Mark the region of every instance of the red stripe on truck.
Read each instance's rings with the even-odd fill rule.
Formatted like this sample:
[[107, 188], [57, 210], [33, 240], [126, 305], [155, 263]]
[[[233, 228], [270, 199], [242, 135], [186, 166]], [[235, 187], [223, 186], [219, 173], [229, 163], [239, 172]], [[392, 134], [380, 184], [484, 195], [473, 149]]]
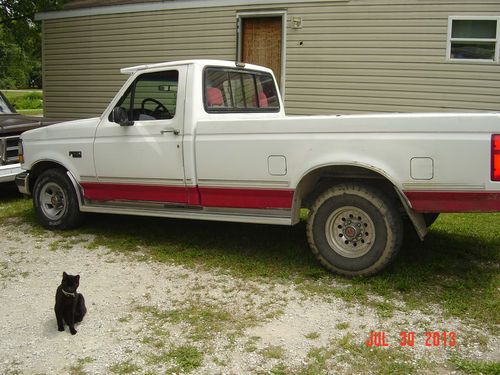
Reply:
[[405, 194], [411, 203], [413, 209], [419, 212], [493, 212], [500, 211], [500, 192], [444, 192], [422, 191], [406, 191]]
[[123, 184], [101, 183], [80, 183], [84, 190], [84, 199], [99, 201], [128, 200], [126, 201], [147, 201], [196, 205], [208, 207], [271, 209], [290, 209], [292, 205], [294, 190], [286, 189], [229, 188], [207, 187], [160, 186], [156, 185]]
[[267, 208], [276, 209], [290, 209], [292, 205], [294, 190], [284, 189], [255, 189], [233, 188], [222, 188], [200, 187], [201, 205], [208, 207], [223, 207], [246, 208], [254, 208], [263, 209]]
[[104, 201], [120, 200], [141, 201], [171, 202], [176, 203], [186, 203], [186, 187], [182, 186], [168, 186], [150, 185], [128, 184], [102, 183], [80, 183], [84, 190], [84, 198], [89, 200]]

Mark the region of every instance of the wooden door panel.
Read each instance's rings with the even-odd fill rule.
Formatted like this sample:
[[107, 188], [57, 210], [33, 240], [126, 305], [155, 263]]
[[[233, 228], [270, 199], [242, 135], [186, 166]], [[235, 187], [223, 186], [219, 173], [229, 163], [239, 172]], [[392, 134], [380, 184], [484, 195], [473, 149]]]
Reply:
[[259, 18], [242, 18], [242, 58], [243, 62], [265, 66], [272, 69], [279, 84], [281, 76], [281, 59], [282, 37], [282, 17], [261, 17]]

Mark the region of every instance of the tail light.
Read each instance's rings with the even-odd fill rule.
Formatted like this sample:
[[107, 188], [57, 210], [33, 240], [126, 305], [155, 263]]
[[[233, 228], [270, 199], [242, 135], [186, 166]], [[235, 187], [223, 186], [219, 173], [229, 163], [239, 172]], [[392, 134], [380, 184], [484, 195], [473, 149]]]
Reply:
[[492, 134], [491, 147], [491, 179], [494, 181], [500, 181], [500, 134], [494, 134], [493, 136]]

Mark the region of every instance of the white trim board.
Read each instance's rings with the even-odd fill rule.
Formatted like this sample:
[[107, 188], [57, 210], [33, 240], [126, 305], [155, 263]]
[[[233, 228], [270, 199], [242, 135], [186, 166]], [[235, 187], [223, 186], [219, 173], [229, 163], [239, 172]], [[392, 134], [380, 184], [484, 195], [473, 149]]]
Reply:
[[232, 6], [261, 5], [284, 4], [311, 3], [328, 3], [347, 2], [351, 0], [258, 0], [172, 0], [168, 1], [110, 6], [95, 7], [80, 9], [45, 12], [37, 13], [34, 20], [46, 20], [101, 15], [152, 11], [165, 10], [172, 10]]

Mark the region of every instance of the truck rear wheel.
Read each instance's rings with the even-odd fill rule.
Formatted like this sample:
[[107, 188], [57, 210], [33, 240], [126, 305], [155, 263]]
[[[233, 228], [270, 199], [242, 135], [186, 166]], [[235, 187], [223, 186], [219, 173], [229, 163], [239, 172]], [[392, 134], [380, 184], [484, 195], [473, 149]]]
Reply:
[[36, 215], [42, 225], [48, 229], [68, 229], [76, 227], [80, 224], [82, 217], [79, 207], [75, 190], [69, 178], [66, 174], [64, 170], [55, 168], [44, 171], [35, 182], [33, 194], [33, 203]]
[[343, 184], [329, 189], [319, 196], [311, 208], [307, 228], [308, 241], [312, 251], [324, 267], [333, 272], [349, 276], [362, 275], [366, 276], [377, 273], [390, 263], [400, 249], [403, 237], [403, 221], [395, 204], [377, 189], [365, 185]]

